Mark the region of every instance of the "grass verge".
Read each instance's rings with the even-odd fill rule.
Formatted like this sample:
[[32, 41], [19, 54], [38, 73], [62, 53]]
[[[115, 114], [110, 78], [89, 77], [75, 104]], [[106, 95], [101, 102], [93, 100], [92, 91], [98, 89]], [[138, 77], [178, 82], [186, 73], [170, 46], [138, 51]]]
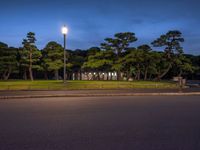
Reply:
[[154, 89], [152, 88], [163, 89], [174, 89], [179, 87], [174, 83], [172, 82], [163, 81], [159, 82], [153, 81], [130, 81], [132, 82], [124, 81], [69, 81], [65, 84], [64, 85], [62, 81], [46, 80], [45, 80], [25, 81], [21, 80], [12, 80], [8, 81], [0, 81], [0, 90], [69, 90], [88, 89], [129, 89], [140, 88], [144, 89], [149, 88]]

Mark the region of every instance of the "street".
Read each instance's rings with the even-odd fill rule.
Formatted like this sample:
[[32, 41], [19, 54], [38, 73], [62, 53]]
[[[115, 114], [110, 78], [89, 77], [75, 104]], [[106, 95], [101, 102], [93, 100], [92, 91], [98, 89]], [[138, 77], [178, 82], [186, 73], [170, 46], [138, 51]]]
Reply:
[[5, 100], [0, 100], [0, 150], [196, 150], [200, 149], [200, 96], [136, 96], [132, 97], [76, 97], [54, 98], [11, 99]]

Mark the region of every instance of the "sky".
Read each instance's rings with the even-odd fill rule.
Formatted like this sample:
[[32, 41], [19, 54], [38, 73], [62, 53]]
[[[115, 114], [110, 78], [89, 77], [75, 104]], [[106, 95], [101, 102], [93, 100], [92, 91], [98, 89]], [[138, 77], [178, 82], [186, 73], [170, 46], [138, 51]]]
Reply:
[[183, 45], [185, 53], [199, 55], [200, 53], [200, 12], [199, 8], [200, 4], [200, 0], [0, 0], [1, 9], [0, 10], [0, 41], [6, 43], [10, 46], [21, 47], [22, 39], [26, 37], [27, 32], [35, 32], [37, 40], [36, 44], [39, 49], [44, 48], [47, 43], [51, 41], [55, 41], [61, 44], [63, 43], [63, 37], [61, 33], [61, 27], [65, 24], [69, 28], [69, 32], [67, 36], [67, 48], [72, 50], [79, 49], [86, 49], [98, 46], [108, 37], [113, 37], [114, 34], [120, 32], [134, 32], [139, 40], [131, 45], [135, 47], [144, 44], [149, 44], [161, 35], [166, 33], [170, 30], [180, 30], [183, 34], [185, 41]]

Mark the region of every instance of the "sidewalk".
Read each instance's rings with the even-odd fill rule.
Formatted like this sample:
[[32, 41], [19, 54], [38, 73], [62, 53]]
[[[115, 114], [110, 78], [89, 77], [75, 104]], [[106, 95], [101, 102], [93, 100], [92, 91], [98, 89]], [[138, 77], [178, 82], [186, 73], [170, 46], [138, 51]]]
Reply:
[[58, 91], [0, 91], [0, 99], [4, 99], [21, 98], [34, 98], [53, 97], [83, 97], [102, 96], [152, 96], [161, 95], [165, 96], [176, 95], [200, 95], [200, 88], [191, 88], [187, 89], [183, 89], [181, 92], [179, 89], [137, 89], [117, 90], [78, 90]]

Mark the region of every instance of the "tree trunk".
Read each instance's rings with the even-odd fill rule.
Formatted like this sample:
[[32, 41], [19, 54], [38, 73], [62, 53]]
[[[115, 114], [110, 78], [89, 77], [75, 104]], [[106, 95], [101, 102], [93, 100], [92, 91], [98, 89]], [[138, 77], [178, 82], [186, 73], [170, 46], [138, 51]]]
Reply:
[[141, 72], [139, 69], [138, 74], [138, 80], [140, 80]]
[[[111, 76], [111, 80], [113, 80], [113, 76], [112, 73], [113, 75], [112, 71], [110, 75], [111, 75], [110, 78]], [[118, 74], [117, 76], [117, 81], [118, 79]]]
[[139, 80], [140, 80], [141, 71], [140, 70], [140, 66], [141, 65], [137, 64], [137, 74], [136, 79]]
[[82, 80], [82, 71], [80, 70], [79, 74], [80, 72], [80, 80]]
[[144, 75], [144, 80], [147, 80], [148, 71], [148, 67], [147, 69], [146, 67]]
[[32, 50], [30, 50], [29, 59], [30, 63], [29, 61], [29, 76], [31, 81], [33, 81], [32, 67]]
[[66, 73], [66, 80], [69, 80], [69, 73]]
[[75, 80], [78, 80], [79, 76], [79, 72], [76, 72], [75, 75]]
[[59, 75], [58, 70], [55, 70], [54, 73], [55, 79], [58, 80], [59, 80]]
[[4, 79], [4, 80], [8, 80], [9, 77], [11, 73], [11, 67], [9, 67], [6, 75]]
[[88, 81], [89, 79], [89, 75], [87, 71], [86, 76]]
[[168, 68], [160, 75], [158, 75], [157, 79], [159, 80], [163, 78], [169, 71], [171, 68], [171, 64], [169, 64]]
[[183, 73], [181, 69], [180, 72], [178, 76], [181, 77]]
[[33, 80], [32, 67], [30, 65], [29, 70], [29, 76], [31, 81], [33, 81]]
[[127, 71], [127, 77], [126, 75], [127, 79], [125, 80], [129, 81], [130, 75], [130, 71]]
[[97, 72], [97, 80], [100, 80], [100, 74], [101, 73]]
[[47, 81], [48, 79], [48, 75], [46, 71], [45, 70], [44, 77]]
[[4, 81], [8, 70], [6, 69], [3, 74], [2, 77], [2, 78]]
[[121, 72], [119, 71], [117, 71], [117, 79], [118, 81], [121, 80]]
[[27, 80], [27, 72], [25, 68], [23, 76], [24, 80]]
[[138, 77], [138, 73], [136, 73], [135, 78], [136, 81]]
[[75, 75], [76, 74], [72, 73], [72, 80], [75, 80]]
[[152, 78], [152, 74], [150, 74], [148, 78], [150, 81]]

